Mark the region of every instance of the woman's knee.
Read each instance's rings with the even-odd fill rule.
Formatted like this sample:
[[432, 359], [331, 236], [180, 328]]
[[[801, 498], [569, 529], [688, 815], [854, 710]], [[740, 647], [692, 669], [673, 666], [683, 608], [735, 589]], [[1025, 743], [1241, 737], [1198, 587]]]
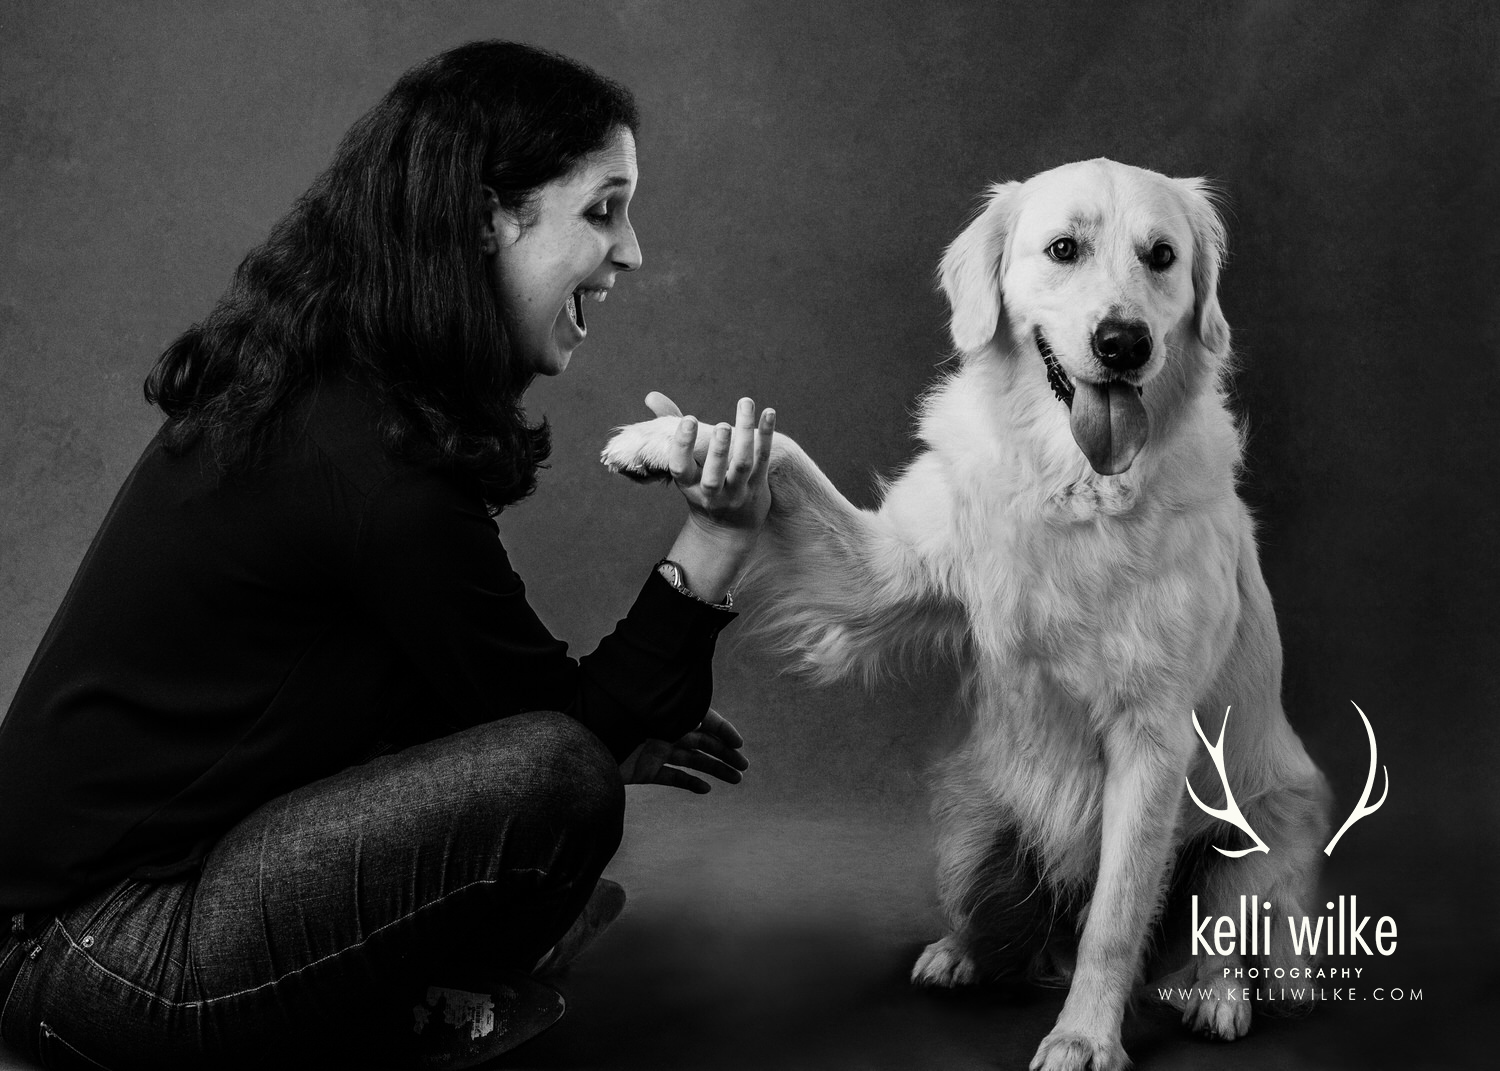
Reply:
[[471, 729], [478, 754], [510, 806], [519, 805], [571, 830], [611, 837], [616, 846], [623, 824], [625, 793], [618, 765], [601, 741], [587, 728], [571, 717], [557, 712], [527, 712]]

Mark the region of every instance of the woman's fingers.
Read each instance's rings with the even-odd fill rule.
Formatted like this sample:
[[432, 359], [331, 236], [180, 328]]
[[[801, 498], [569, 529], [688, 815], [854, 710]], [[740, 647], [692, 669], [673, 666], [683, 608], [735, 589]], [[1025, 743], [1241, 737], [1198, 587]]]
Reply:
[[704, 773], [730, 784], [738, 784], [742, 778], [741, 772], [731, 765], [701, 751], [680, 747], [673, 749], [667, 760], [672, 766], [683, 767]]
[[654, 783], [683, 789], [700, 794], [710, 792], [711, 785], [684, 771], [693, 770], [731, 784], [738, 784], [749, 764], [739, 749], [743, 744], [743, 738], [731, 723], [711, 707], [698, 728], [669, 745], [662, 741], [655, 742], [656, 746], [663, 748], [650, 779]]
[[670, 766], [663, 766], [656, 776], [655, 783], [671, 787], [682, 789], [698, 794], [706, 794], [711, 791], [711, 787], [708, 783], [681, 770]]
[[709, 496], [716, 495], [725, 483], [733, 429], [727, 424], [720, 423], [715, 429], [702, 468], [699, 485], [704, 494]]
[[741, 504], [746, 490], [752, 488], [761, 479], [769, 464], [776, 419], [775, 411], [767, 408], [757, 418], [753, 400], [747, 397], [738, 400], [734, 425], [720, 423], [707, 437], [707, 449], [701, 461], [695, 456], [699, 447], [699, 429], [696, 418], [682, 415], [674, 402], [663, 394], [653, 391], [646, 397], [647, 404], [661, 417], [676, 416], [680, 418], [671, 446], [669, 468], [676, 483], [686, 492], [696, 487], [697, 492], [689, 499], [708, 509], [735, 508]]
[[735, 496], [746, 485], [756, 469], [758, 453], [761, 447], [753, 400], [747, 397], [739, 400], [734, 426], [722, 423], [715, 428], [707, 456], [703, 464], [700, 486], [706, 495], [714, 495], [723, 491]]
[[745, 396], [738, 401], [729, 462], [728, 479], [737, 485], [743, 482], [754, 466], [756, 420], [753, 400]]
[[741, 771], [748, 769], [749, 763], [740, 751], [721, 740], [705, 732], [699, 731], [685, 735], [677, 741], [675, 747], [685, 751], [692, 750], [701, 751], [720, 761]]
[[752, 478], [759, 478], [761, 474], [768, 471], [774, 438], [776, 415], [774, 409], [768, 408], [761, 413], [755, 432], [755, 468]]
[[683, 416], [680, 409], [671, 399], [660, 392], [652, 391], [645, 397], [645, 403], [657, 417], [670, 416]]
[[685, 489], [694, 484], [698, 479], [698, 468], [694, 455], [694, 449], [697, 437], [697, 420], [690, 416], [681, 417], [673, 439], [669, 460], [669, 469], [676, 484]]
[[730, 721], [715, 709], [710, 707], [707, 711], [698, 731], [712, 734], [732, 747], [737, 749], [744, 745], [744, 738]]

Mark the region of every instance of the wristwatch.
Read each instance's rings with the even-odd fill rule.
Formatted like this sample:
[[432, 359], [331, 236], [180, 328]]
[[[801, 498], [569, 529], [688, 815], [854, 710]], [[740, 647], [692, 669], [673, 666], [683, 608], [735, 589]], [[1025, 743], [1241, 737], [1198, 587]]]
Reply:
[[727, 591], [722, 603], [711, 603], [691, 590], [685, 582], [684, 573], [680, 565], [671, 559], [664, 558], [656, 564], [656, 571], [679, 593], [698, 602], [723, 610], [731, 610], [733, 606], [733, 591]]

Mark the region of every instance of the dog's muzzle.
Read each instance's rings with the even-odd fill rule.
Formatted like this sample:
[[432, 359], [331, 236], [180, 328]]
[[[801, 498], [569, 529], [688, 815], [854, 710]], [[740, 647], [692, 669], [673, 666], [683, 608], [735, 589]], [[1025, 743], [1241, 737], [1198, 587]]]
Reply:
[[1149, 419], [1142, 401], [1142, 389], [1123, 380], [1112, 380], [1101, 383], [1071, 380], [1053, 353], [1043, 333], [1038, 327], [1034, 332], [1035, 342], [1046, 367], [1048, 382], [1054, 393], [1070, 410], [1070, 429], [1077, 444], [1095, 471], [1104, 475], [1114, 475], [1127, 471], [1149, 438]]

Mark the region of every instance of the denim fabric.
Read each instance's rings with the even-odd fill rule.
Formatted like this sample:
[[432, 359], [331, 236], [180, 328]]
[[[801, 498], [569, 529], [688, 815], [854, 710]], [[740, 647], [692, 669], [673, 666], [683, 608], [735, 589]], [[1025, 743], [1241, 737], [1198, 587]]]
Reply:
[[410, 998], [428, 984], [478, 988], [498, 969], [527, 969], [562, 935], [584, 906], [603, 868], [620, 844], [625, 796], [615, 761], [593, 734], [562, 714], [526, 714], [493, 722], [375, 759], [272, 800], [228, 832], [194, 877], [155, 885], [129, 879], [57, 917], [22, 964], [0, 1015], [0, 1032], [9, 1045], [53, 1068], [154, 1069], [282, 1064], [345, 1058], [397, 1060], [412, 1030]]

